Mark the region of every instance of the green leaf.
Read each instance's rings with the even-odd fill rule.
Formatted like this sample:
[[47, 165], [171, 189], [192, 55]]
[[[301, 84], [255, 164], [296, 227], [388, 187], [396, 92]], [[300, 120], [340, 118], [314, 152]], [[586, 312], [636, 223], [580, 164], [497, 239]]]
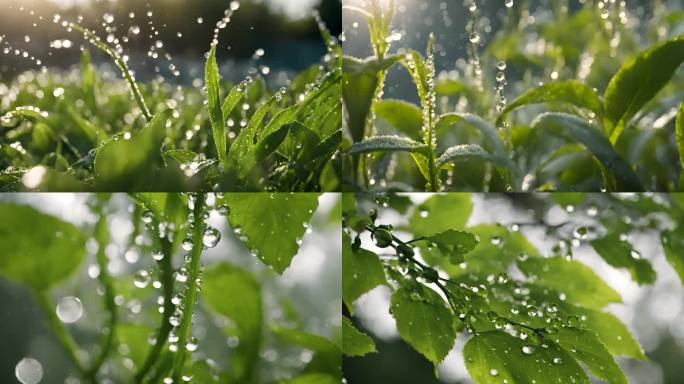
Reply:
[[384, 151], [397, 152], [399, 151], [415, 153], [421, 153], [428, 149], [426, 145], [408, 138], [397, 136], [375, 136], [353, 144], [347, 152], [350, 155]]
[[375, 103], [374, 110], [376, 116], [386, 121], [391, 125], [409, 137], [417, 139], [421, 137], [422, 117], [422, 112], [420, 108], [413, 104], [402, 100], [382, 100]]
[[464, 257], [467, 264], [467, 271], [486, 274], [507, 272], [512, 262], [518, 258], [534, 257], [538, 256], [538, 252], [534, 246], [528, 242], [526, 238], [519, 232], [512, 232], [502, 225], [498, 225], [483, 224], [476, 226], [467, 228], [468, 231], [477, 235], [480, 241], [475, 248]]
[[100, 147], [95, 156], [94, 171], [96, 176], [102, 185], [125, 189], [124, 186], [134, 186], [139, 182], [150, 182], [145, 179], [151, 175], [152, 165], [162, 163], [160, 150], [164, 140], [167, 121], [171, 116], [171, 110], [167, 109], [158, 114], [140, 131], [132, 134], [132, 137], [128, 140], [120, 138], [107, 142]]
[[[555, 344], [549, 343], [547, 348], [536, 347], [530, 355], [521, 352], [526, 343], [519, 338], [511, 336], [503, 332], [495, 331], [479, 333], [468, 340], [463, 349], [463, 353], [466, 366], [471, 377], [476, 384], [499, 384], [505, 381], [511, 384], [548, 383], [590, 383], [589, 379], [574, 358]], [[560, 359], [560, 364], [554, 363], [554, 359]]]
[[560, 113], [546, 113], [537, 117], [533, 123], [533, 128], [545, 128], [558, 135], [574, 142], [580, 143], [586, 147], [618, 181], [618, 189], [628, 191], [642, 191], [643, 187], [639, 178], [628, 163], [624, 160], [602, 133], [597, 129], [576, 116]]
[[507, 151], [499, 136], [496, 128], [490, 123], [479, 116], [472, 114], [447, 113], [440, 116], [435, 124], [435, 130], [438, 132], [442, 132], [452, 127], [453, 125], [461, 123], [466, 124], [480, 131], [485, 139], [486, 145], [493, 153], [502, 158], [506, 159], [508, 156]]
[[468, 232], [456, 230], [449, 230], [426, 238], [427, 243], [433, 246], [421, 248], [431, 253], [437, 251], [444, 257], [448, 257], [452, 264], [461, 264], [464, 260], [464, 255], [474, 249], [479, 244], [479, 239], [475, 234]]
[[675, 132], [677, 148], [679, 153], [681, 167], [684, 169], [684, 103], [680, 103], [679, 110], [676, 120], [675, 127]]
[[46, 119], [48, 116], [47, 112], [40, 111], [37, 107], [29, 106], [21, 106], [14, 109], [6, 113], [0, 117], [0, 126], [10, 126], [15, 119], [25, 119], [35, 121], [40, 121]]
[[473, 207], [471, 200], [471, 195], [467, 193], [452, 193], [444, 195], [435, 195], [429, 198], [414, 211], [409, 221], [409, 228], [416, 236], [431, 236], [452, 229], [461, 229], [465, 227]]
[[542, 258], [538, 257], [530, 257], [525, 260], [518, 259], [517, 267], [529, 278], [534, 280], [535, 284], [556, 290], [565, 294], [569, 302], [593, 309], [600, 309], [611, 303], [618, 303], [622, 301], [620, 295], [611, 288], [589, 267], [575, 260], [567, 260], [561, 257]]
[[624, 65], [614, 76], [609, 83], [605, 92], [606, 130], [612, 143], [616, 143], [626, 125], [633, 116], [667, 84], [684, 60], [684, 34], [671, 40], [659, 43], [638, 55]]
[[273, 325], [272, 330], [279, 339], [284, 342], [300, 346], [314, 352], [314, 357], [305, 370], [311, 372], [319, 372], [337, 375], [341, 373], [341, 350], [336, 344], [324, 337], [294, 329], [291, 329]]
[[675, 230], [663, 232], [661, 235], [661, 243], [667, 260], [676, 272], [684, 285], [684, 227], [680, 225]]
[[[235, 353], [231, 354], [231, 370], [236, 379], [240, 382], [249, 382], [253, 370], [259, 359], [259, 351], [263, 330], [263, 305], [260, 284], [247, 270], [223, 262], [208, 267], [203, 273], [202, 299], [212, 311], [231, 319], [230, 326], [225, 330], [230, 337], [237, 337], [239, 342]], [[226, 296], [227, 292], [239, 292], [239, 294]]]
[[583, 319], [582, 324], [595, 333], [613, 356], [626, 356], [643, 360], [647, 359], [638, 343], [631, 334], [625, 325], [616, 317], [609, 313], [577, 307], [575, 307], [570, 311]]
[[30, 206], [7, 203], [1, 203], [0, 209], [0, 274], [12, 280], [29, 286], [40, 291], [46, 290], [67, 278], [76, 271], [86, 255], [85, 243], [87, 239], [78, 228], [71, 224], [54, 217], [42, 213]]
[[387, 284], [382, 263], [376, 254], [370, 251], [361, 248], [356, 251], [352, 250], [352, 243], [346, 231], [343, 235], [342, 265], [343, 269], [342, 291], [344, 303], [350, 311], [353, 309], [353, 302], [365, 293], [378, 286]]
[[132, 324], [121, 324], [117, 325], [115, 334], [120, 344], [127, 346], [127, 357], [133, 361], [137, 367], [140, 367], [143, 363], [147, 355], [150, 345], [148, 342], [150, 335], [153, 334], [152, 330], [144, 326]]
[[273, 268], [276, 272], [281, 273], [290, 265], [292, 259], [299, 250], [299, 244], [306, 231], [306, 227], [318, 205], [318, 193], [299, 193], [295, 194], [279, 193], [257, 193], [253, 194], [233, 193], [227, 193], [223, 200], [230, 207], [229, 223], [239, 233], [240, 239], [246, 247], [259, 257], [262, 261]]
[[342, 349], [344, 354], [348, 356], [363, 356], [369, 353], [376, 352], [376, 346], [372, 339], [367, 335], [359, 331], [353, 324], [350, 319], [343, 315], [342, 336]]
[[232, 144], [229, 155], [237, 164], [255, 147], [255, 138], [263, 121], [273, 105], [276, 101], [275, 95], [256, 110], [246, 127], [240, 132], [238, 136]]
[[559, 333], [549, 336], [566, 351], [579, 361], [586, 365], [596, 377], [604, 380], [610, 384], [626, 384], [627, 380], [624, 374], [619, 367], [610, 353], [593, 332], [584, 329], [563, 327], [559, 329]]
[[417, 285], [411, 288], [403, 287], [395, 291], [391, 300], [391, 310], [397, 324], [399, 335], [414, 348], [434, 364], [438, 364], [443, 360], [454, 345], [456, 335], [453, 327], [452, 314], [441, 297], [434, 291], [421, 285]]
[[591, 244], [596, 252], [610, 265], [617, 268], [627, 268], [632, 275], [632, 279], [640, 285], [647, 284], [652, 284], [656, 279], [656, 273], [648, 260], [642, 259], [638, 253], [628, 241], [621, 241], [619, 233], [613, 232], [602, 238], [592, 240]]
[[277, 149], [285, 139], [290, 131], [290, 125], [281, 127], [264, 138], [260, 141], [246, 154], [238, 165], [238, 170], [240, 177], [246, 177], [249, 172], [258, 164], [277, 150]]
[[244, 84], [239, 84], [231, 89], [227, 97], [225, 98], [221, 108], [223, 117], [227, 119], [243, 98], [245, 93], [245, 88]]
[[462, 144], [448, 148], [436, 161], [436, 167], [442, 167], [453, 162], [469, 160], [478, 160], [487, 161], [506, 166], [509, 165], [505, 158], [500, 158], [497, 156], [491, 154], [478, 145], [474, 144]]
[[220, 100], [220, 79], [219, 69], [216, 60], [216, 50], [217, 44], [212, 44], [206, 63], [205, 70], [205, 79], [209, 113], [214, 141], [219, 160], [222, 164], [226, 158], [227, 143], [226, 145], [225, 121]]
[[584, 108], [593, 112], [598, 116], [602, 116], [602, 103], [596, 91], [583, 83], [582, 82], [573, 80], [574, 81], [551, 82], [529, 90], [518, 97], [503, 110], [497, 120], [497, 125], [500, 126], [507, 115], [514, 110], [527, 105], [533, 104], [553, 102], [562, 102], [571, 104], [577, 107]]
[[398, 62], [403, 56], [396, 55], [388, 57], [381, 61], [374, 57], [362, 60], [353, 57], [345, 56], [342, 59], [343, 71], [343, 79], [342, 96], [347, 113], [347, 125], [353, 141], [358, 142], [364, 139], [366, 125], [375, 97], [377, 89], [386, 70]]

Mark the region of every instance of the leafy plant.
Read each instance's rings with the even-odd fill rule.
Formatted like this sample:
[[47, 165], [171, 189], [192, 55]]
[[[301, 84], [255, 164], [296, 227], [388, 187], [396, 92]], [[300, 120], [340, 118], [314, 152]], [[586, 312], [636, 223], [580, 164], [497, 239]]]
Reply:
[[341, 47], [319, 19], [319, 24], [328, 49], [325, 59], [297, 75], [287, 89], [268, 89], [264, 78], [249, 76], [237, 85], [221, 81], [216, 55], [220, 31], [226, 27], [239, 3], [233, 1], [224, 18], [218, 21], [206, 62], [204, 88], [175, 86], [160, 79], [144, 84], [137, 81], [121, 45], [112, 43], [113, 34], [105, 41], [95, 32], [72, 22], [64, 21], [66, 30], [77, 32], [97, 49], [111, 58], [123, 75], [123, 82], [99, 76], [86, 50], [83, 54], [80, 69], [64, 74], [44, 68], [42, 72], [27, 71], [12, 82], [12, 93], [3, 92], [0, 110], [0, 190], [137, 191], [183, 191], [206, 190], [253, 191], [320, 191], [337, 189], [339, 175], [332, 159], [341, 141], [340, 93], [341, 75], [339, 60]]
[[[373, 339], [356, 328], [352, 321], [357, 299], [380, 285], [391, 290], [390, 312], [395, 320], [399, 336], [437, 367], [454, 347], [457, 335], [464, 333], [468, 338], [462, 351], [468, 372], [475, 383], [590, 382], [589, 375], [609, 383], [626, 383], [627, 379], [614, 359], [619, 356], [646, 360], [641, 347], [618, 318], [604, 310], [608, 304], [622, 302], [621, 296], [585, 264], [573, 258], [573, 250], [579, 247], [592, 247], [598, 256], [613, 267], [627, 271], [638, 285], [653, 284], [657, 277], [650, 256], [643, 256], [632, 246], [632, 237], [646, 232], [659, 234], [666, 257], [683, 283], [682, 254], [677, 243], [684, 220], [684, 206], [680, 195], [553, 194], [549, 195], [482, 195], [482, 199], [508, 198], [531, 213], [532, 221], [519, 220], [508, 223], [467, 225], [474, 208], [469, 193], [453, 193], [445, 195], [433, 195], [418, 205], [408, 195], [345, 194], [343, 214], [343, 297], [345, 312], [344, 355], [355, 357], [377, 352]], [[528, 231], [542, 230], [547, 239], [556, 242], [547, 256], [525, 237]], [[546, 213], [554, 207], [567, 210], [569, 219], [547, 224]], [[395, 228], [385, 220], [390, 217], [398, 224]]]
[[[682, 29], [681, 11], [655, 2], [653, 11], [644, 6], [634, 11], [624, 4], [603, 6], [604, 2], [586, 2], [573, 13], [569, 13], [567, 2], [556, 2], [550, 13], [543, 7], [533, 9], [530, 1], [518, 1], [507, 3], [504, 24], [485, 47], [477, 30], [479, 13], [476, 2], [470, 5], [471, 20], [466, 28], [470, 39], [468, 64], [439, 74], [435, 72], [434, 33], [429, 36], [425, 56], [406, 47], [389, 48], [410, 33], [393, 31], [391, 22], [396, 10], [392, 0], [383, 8], [380, 0], [372, 0], [366, 8], [346, 7], [352, 21], [356, 14], [367, 20], [373, 56], [361, 59], [345, 55], [343, 59], [343, 96], [346, 136], [343, 188], [347, 190], [412, 191], [474, 190], [491, 191], [629, 191], [681, 189], [682, 168], [676, 161], [684, 155], [675, 143], [675, 117], [681, 114], [682, 79], [678, 71], [684, 59], [684, 35], [650, 34], [645, 39], [638, 33], [649, 27], [672, 25], [674, 31]], [[383, 98], [387, 70], [398, 64], [407, 70], [416, 89], [419, 106], [405, 101]], [[652, 14], [649, 23], [638, 21], [631, 11]], [[525, 14], [535, 14], [535, 23], [525, 22]], [[516, 96], [509, 104], [506, 94], [514, 92]]]
[[[85, 383], [97, 383], [105, 381], [137, 383], [256, 383], [265, 381], [265, 364], [260, 362], [265, 351], [306, 349], [311, 357], [300, 365], [278, 368], [277, 383], [298, 383], [316, 379], [340, 382], [340, 343], [326, 338], [340, 334], [339, 327], [324, 337], [307, 332], [287, 297], [277, 297], [288, 315], [278, 320], [267, 317], [264, 282], [266, 274], [257, 275], [234, 262], [231, 257], [205, 265], [205, 251], [221, 242], [221, 231], [207, 224], [210, 214], [224, 219], [235, 234], [235, 241], [277, 273], [282, 274], [297, 253], [318, 204], [319, 194], [205, 194], [140, 193], [129, 196], [101, 194], [88, 196], [87, 201], [93, 220], [77, 226], [41, 212], [31, 206], [5, 201], [0, 202], [0, 209], [3, 219], [0, 225], [0, 276], [26, 286], [31, 290], [73, 366], [72, 376]], [[100, 297], [78, 299], [70, 296], [60, 299], [56, 307], [52, 300], [57, 287], [81, 273], [90, 251], [95, 253], [94, 262], [87, 268], [87, 274], [96, 281]], [[134, 208], [129, 210], [132, 230], [125, 254], [126, 260], [141, 269], [133, 276], [127, 268], [115, 269], [111, 248], [122, 234], [116, 231], [122, 223], [114, 215], [121, 203]], [[76, 333], [65, 326], [81, 319], [84, 305], [93, 320], [101, 317], [102, 325], [94, 332], [81, 323]], [[102, 339], [93, 346], [94, 336], [100, 334]], [[265, 332], [268, 323], [272, 331]]]

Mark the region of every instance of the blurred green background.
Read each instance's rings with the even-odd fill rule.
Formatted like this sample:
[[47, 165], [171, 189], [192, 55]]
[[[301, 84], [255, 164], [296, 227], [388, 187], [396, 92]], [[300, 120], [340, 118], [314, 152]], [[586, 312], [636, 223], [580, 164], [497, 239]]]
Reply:
[[[155, 65], [161, 65], [163, 54], [169, 53], [182, 69], [202, 63], [210, 44], [215, 26], [230, 6], [231, 0], [91, 0], [0, 0], [0, 35], [15, 48], [25, 50], [39, 58], [48, 66], [66, 66], [78, 62], [80, 45], [86, 46], [90, 51], [94, 51], [77, 32], [68, 32], [58, 23], [53, 23], [54, 15], [60, 14], [60, 20], [76, 21], [80, 14], [83, 18], [82, 24], [96, 31], [104, 38], [107, 34], [103, 25], [104, 14], [113, 16], [114, 35], [119, 38], [127, 36], [130, 41], [124, 44], [126, 54], [130, 54], [133, 67], [143, 75], [152, 71]], [[277, 69], [301, 70], [320, 60], [326, 49], [312, 13], [316, 9], [335, 36], [342, 30], [341, 0], [241, 0], [239, 8], [221, 35], [218, 53], [219, 61], [249, 62], [258, 48], [265, 52], [258, 63]], [[13, 54], [3, 54], [0, 44], [0, 76], [7, 77], [27, 69], [34, 69], [29, 61]], [[163, 43], [159, 60], [151, 60], [146, 52], [158, 40]], [[61, 39], [73, 40], [73, 47], [69, 49], [50, 49], [50, 42]], [[149, 21], [153, 23], [155, 32], [151, 32]], [[138, 35], [130, 32], [140, 28]]]

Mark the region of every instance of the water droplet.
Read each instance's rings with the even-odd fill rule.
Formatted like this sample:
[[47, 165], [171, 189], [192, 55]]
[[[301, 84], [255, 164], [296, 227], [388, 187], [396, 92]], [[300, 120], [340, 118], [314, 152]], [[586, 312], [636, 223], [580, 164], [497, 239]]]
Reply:
[[510, 8], [513, 7], [514, 3], [514, 0], [505, 0], [504, 4], [506, 8]]
[[522, 352], [527, 355], [531, 355], [534, 351], [534, 348], [526, 345], [522, 347]]
[[147, 210], [143, 212], [141, 216], [141, 220], [146, 224], [151, 224], [153, 220], [154, 216], [153, 212], [151, 210]]
[[642, 258], [641, 253], [634, 249], [630, 251], [630, 256], [634, 259], [638, 260]]
[[495, 377], [499, 375], [499, 373], [497, 369], [490, 369], [490, 371], [489, 372], [491, 376]]
[[164, 254], [160, 251], [154, 251], [152, 254], [153, 259], [157, 261], [159, 261], [163, 260], [164, 256]]
[[61, 299], [57, 305], [56, 310], [57, 315], [60, 320], [65, 323], [69, 324], [77, 322], [81, 318], [83, 314], [83, 306], [81, 302], [77, 297], [72, 296], [68, 296]]
[[192, 250], [193, 246], [193, 242], [191, 238], [190, 239], [189, 237], [184, 239], [181, 245], [182, 245], [182, 247], [185, 251], [189, 251]]
[[188, 273], [186, 269], [187, 268], [181, 267], [175, 274], [175, 278], [177, 282], [183, 283], [187, 282], [188, 278]]
[[42, 365], [38, 360], [28, 357], [24, 358], [17, 363], [15, 367], [15, 375], [18, 380], [23, 384], [39, 384], [43, 377], [43, 369]]
[[186, 350], [190, 351], [191, 352], [196, 351], [198, 347], [198, 342], [196, 338], [194, 337], [190, 337], [185, 346]]
[[410, 295], [410, 298], [415, 301], [421, 301], [422, 299], [421, 295], [420, 294], [416, 292], [412, 292]]
[[559, 357], [554, 357], [556, 358], [552, 358], [554, 359], [552, 360], [554, 364], [558, 365], [562, 363], [562, 359]]
[[203, 242], [204, 246], [208, 248], [212, 248], [216, 246], [220, 240], [221, 236], [220, 231], [217, 229], [212, 227], [208, 227], [204, 230], [203, 237]]
[[469, 40], [471, 43], [476, 44], [480, 42], [480, 35], [476, 32], [472, 32], [469, 36]]
[[139, 288], [146, 288], [151, 280], [151, 278], [149, 274], [146, 270], [141, 270], [136, 273], [136, 274], [134, 278], [134, 285]]

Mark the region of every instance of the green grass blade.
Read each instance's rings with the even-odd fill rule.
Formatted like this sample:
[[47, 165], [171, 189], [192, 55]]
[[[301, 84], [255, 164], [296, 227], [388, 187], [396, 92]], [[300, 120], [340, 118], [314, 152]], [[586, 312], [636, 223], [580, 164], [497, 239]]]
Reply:
[[366, 153], [386, 151], [403, 152], [423, 152], [427, 149], [426, 145], [408, 138], [397, 136], [375, 136], [354, 144], [346, 153], [350, 155]]
[[684, 167], [684, 103], [680, 104], [678, 115], [675, 124], [676, 140], [677, 146], [680, 158], [680, 162], [683, 169]]
[[205, 79], [209, 112], [210, 119], [212, 127], [212, 132], [217, 153], [220, 162], [223, 163], [226, 158], [227, 142], [225, 131], [225, 122], [222, 107], [220, 101], [220, 76], [216, 58], [216, 44], [212, 44], [205, 68]]

